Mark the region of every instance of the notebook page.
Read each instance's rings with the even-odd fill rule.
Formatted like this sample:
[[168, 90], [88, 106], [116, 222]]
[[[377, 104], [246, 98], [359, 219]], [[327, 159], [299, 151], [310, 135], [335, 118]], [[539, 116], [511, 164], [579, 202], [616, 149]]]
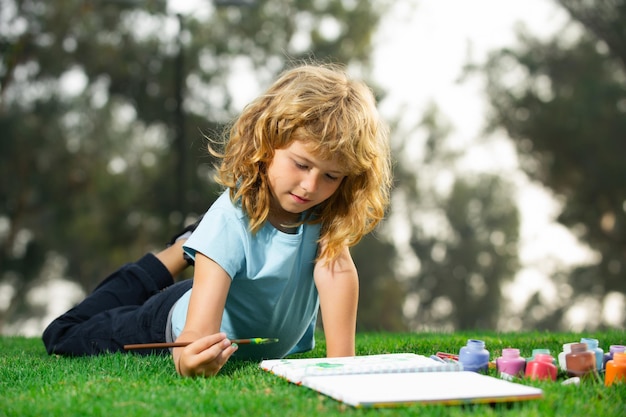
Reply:
[[453, 372], [462, 370], [462, 365], [453, 362], [443, 363], [424, 356], [411, 353], [399, 353], [395, 354], [368, 355], [348, 357], [328, 358], [287, 359], [267, 360], [261, 362], [260, 367], [265, 370], [281, 376], [294, 383], [301, 383], [304, 377], [311, 376], [360, 374], [375, 373], [435, 372]]

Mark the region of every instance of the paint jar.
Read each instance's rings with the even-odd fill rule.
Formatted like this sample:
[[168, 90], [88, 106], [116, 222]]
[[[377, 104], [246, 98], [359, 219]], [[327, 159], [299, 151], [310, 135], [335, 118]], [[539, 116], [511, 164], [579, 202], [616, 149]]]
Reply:
[[571, 352], [566, 355], [566, 362], [567, 372], [569, 376], [584, 377], [595, 374], [597, 367], [595, 358], [595, 354], [587, 349], [587, 344], [583, 343], [575, 343], [571, 345]]
[[581, 343], [587, 344], [588, 350], [594, 353], [596, 362], [596, 367], [597, 371], [602, 371], [603, 367], [604, 352], [602, 348], [599, 347], [599, 342], [597, 339], [589, 338], [581, 338]]
[[485, 344], [483, 340], [469, 339], [466, 345], [460, 349], [459, 358], [459, 362], [462, 364], [465, 371], [482, 372], [487, 372], [489, 364], [489, 352], [485, 348]]
[[496, 366], [501, 378], [508, 379], [522, 375], [526, 365], [525, 359], [521, 357], [519, 349], [513, 348], [506, 348], [502, 350], [502, 356], [496, 359]]
[[626, 352], [626, 346], [622, 345], [610, 345], [609, 350], [604, 356], [604, 366], [606, 369], [606, 363], [610, 360], [612, 360], [615, 353], [620, 352]]
[[571, 343], [567, 343], [563, 344], [563, 350], [558, 355], [558, 360], [559, 366], [561, 370], [566, 371], [567, 370], [566, 361], [566, 354], [570, 353], [571, 351], [571, 345], [578, 342], [569, 342]]
[[536, 355], [541, 354], [546, 354], [550, 355], [551, 353], [549, 349], [541, 348], [535, 348], [537, 349], [533, 349], [532, 352], [531, 357], [527, 358], [526, 361], [529, 362], [535, 359]]
[[554, 358], [549, 354], [538, 353], [526, 366], [525, 376], [531, 379], [548, 380], [556, 381], [557, 375], [557, 368], [554, 362]]
[[612, 360], [608, 361], [607, 363], [605, 375], [605, 386], [609, 386], [616, 382], [626, 383], [626, 352], [615, 352]]

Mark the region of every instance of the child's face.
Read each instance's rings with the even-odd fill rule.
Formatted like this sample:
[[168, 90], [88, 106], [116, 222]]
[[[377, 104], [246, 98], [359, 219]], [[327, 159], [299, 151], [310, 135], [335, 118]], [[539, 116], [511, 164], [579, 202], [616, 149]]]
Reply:
[[289, 221], [297, 221], [299, 214], [327, 200], [337, 190], [345, 176], [340, 163], [336, 159], [330, 160], [320, 159], [311, 153], [306, 143], [295, 139], [285, 148], [276, 150], [267, 172], [271, 191], [274, 199], [273, 204], [273, 212], [282, 218], [274, 219], [282, 222]]

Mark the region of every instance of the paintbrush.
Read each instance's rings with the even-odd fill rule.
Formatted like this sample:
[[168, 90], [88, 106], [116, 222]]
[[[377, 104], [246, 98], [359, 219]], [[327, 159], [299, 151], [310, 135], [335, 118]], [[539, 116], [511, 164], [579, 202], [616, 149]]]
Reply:
[[[151, 349], [168, 348], [183, 347], [187, 346], [193, 342], [165, 342], [163, 343], [153, 343], [131, 344], [124, 345], [124, 350], [143, 349]], [[237, 344], [264, 344], [275, 343], [279, 341], [279, 339], [273, 338], [249, 338], [247, 339], [232, 339], [230, 343]]]

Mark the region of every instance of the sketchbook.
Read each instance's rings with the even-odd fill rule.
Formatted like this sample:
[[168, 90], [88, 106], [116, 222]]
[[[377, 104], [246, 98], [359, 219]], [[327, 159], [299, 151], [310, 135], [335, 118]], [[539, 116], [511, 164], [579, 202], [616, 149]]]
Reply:
[[321, 358], [265, 360], [260, 363], [261, 368], [295, 384], [304, 386], [349, 405], [356, 407], [383, 407], [405, 405], [413, 403], [432, 403], [453, 404], [509, 402], [542, 398], [544, 392], [540, 389], [473, 372], [463, 371], [462, 365], [457, 362], [442, 362], [420, 355], [408, 353], [399, 353], [335, 358]]

